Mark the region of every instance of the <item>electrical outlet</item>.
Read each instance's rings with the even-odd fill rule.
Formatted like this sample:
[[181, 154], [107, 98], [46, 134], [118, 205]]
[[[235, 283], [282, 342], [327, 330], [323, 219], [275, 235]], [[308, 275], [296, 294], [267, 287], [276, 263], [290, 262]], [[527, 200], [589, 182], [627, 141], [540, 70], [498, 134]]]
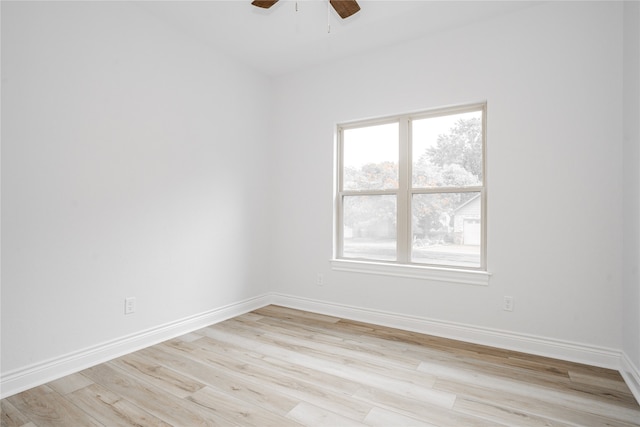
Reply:
[[322, 273], [318, 273], [317, 276], [316, 281], [316, 285], [319, 286], [323, 286], [324, 284], [324, 278]]
[[511, 296], [504, 296], [504, 300], [503, 309], [505, 311], [513, 311], [514, 307], [514, 298]]
[[135, 313], [136, 307], [136, 298], [134, 297], [128, 297], [126, 298], [125, 299], [125, 307], [124, 314], [126, 315]]

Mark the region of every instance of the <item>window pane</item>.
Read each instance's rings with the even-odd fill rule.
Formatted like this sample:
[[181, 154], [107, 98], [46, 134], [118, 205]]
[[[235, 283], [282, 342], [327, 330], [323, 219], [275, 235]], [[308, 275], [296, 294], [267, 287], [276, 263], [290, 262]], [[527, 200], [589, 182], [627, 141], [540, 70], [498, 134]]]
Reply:
[[371, 190], [396, 189], [398, 185], [399, 130], [398, 123], [385, 124], [354, 129], [345, 129], [343, 136], [343, 190]]
[[366, 259], [396, 261], [396, 236], [397, 232], [396, 221], [396, 196], [388, 195], [378, 196], [345, 196], [343, 200], [344, 215], [343, 220], [343, 257], [350, 258], [362, 258]]
[[462, 193], [415, 194], [412, 199], [412, 248], [411, 261], [417, 263], [471, 267], [481, 267], [481, 198], [479, 192]]
[[482, 127], [482, 111], [470, 112], [416, 120], [412, 121], [412, 182], [414, 188], [482, 186], [482, 140], [483, 136]]

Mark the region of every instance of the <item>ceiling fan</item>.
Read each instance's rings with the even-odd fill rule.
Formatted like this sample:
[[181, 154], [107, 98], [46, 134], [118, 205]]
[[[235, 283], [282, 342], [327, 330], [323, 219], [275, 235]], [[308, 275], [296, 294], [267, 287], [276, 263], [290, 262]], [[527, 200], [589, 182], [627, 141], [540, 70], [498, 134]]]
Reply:
[[[329, 0], [332, 7], [333, 7], [340, 17], [344, 19], [349, 17], [358, 12], [361, 9], [356, 0]], [[262, 8], [268, 9], [275, 4], [279, 0], [252, 0], [252, 5]]]

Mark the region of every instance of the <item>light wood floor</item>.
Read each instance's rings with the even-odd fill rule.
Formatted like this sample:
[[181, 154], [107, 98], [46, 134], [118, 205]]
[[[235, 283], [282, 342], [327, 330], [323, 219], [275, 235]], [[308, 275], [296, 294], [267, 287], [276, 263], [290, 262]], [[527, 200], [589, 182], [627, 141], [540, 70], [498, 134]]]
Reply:
[[232, 426], [418, 426], [640, 426], [640, 409], [619, 374], [614, 371], [449, 340], [274, 306], [264, 308], [128, 355], [2, 400], [2, 426]]

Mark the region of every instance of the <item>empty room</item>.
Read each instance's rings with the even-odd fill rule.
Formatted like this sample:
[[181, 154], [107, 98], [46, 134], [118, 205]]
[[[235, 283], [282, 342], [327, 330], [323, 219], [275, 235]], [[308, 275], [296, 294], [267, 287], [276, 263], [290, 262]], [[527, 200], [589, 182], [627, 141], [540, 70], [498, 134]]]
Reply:
[[290, 426], [640, 426], [640, 1], [379, 1], [375, 0], [185, 1], [1, 1], [1, 236], [0, 387], [2, 426]]

